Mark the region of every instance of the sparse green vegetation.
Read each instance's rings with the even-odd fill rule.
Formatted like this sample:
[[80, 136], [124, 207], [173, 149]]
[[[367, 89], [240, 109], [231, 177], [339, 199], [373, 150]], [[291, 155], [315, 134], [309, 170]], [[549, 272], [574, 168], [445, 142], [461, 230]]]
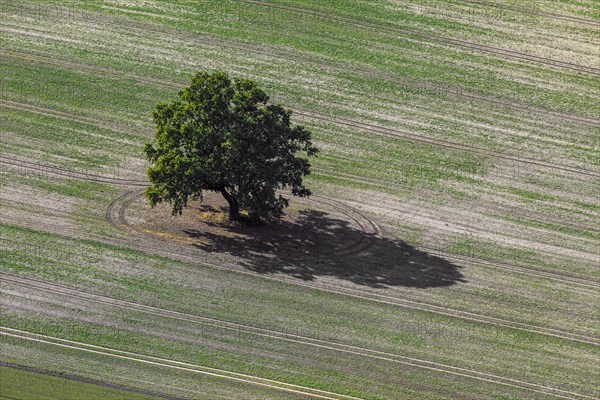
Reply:
[[[329, 398], [402, 399], [598, 397], [598, 264], [598, 126], [597, 13], [591, 0], [535, 3], [420, 0], [397, 2], [275, 0], [269, 1], [100, 0], [75, 2], [43, 0], [18, 3], [0, 0], [2, 38], [2, 104], [0, 153], [0, 274], [0, 362], [183, 398], [248, 399], [305, 398], [317, 390]], [[292, 109], [292, 122], [307, 127], [320, 153], [304, 182], [315, 196], [293, 200], [279, 225], [231, 229], [202, 215], [226, 215], [228, 205], [210, 197], [204, 203], [192, 202], [181, 217], [171, 217], [169, 208], [148, 209], [141, 194], [147, 182], [143, 145], [153, 137], [152, 111], [157, 103], [174, 100], [198, 70], [217, 71], [254, 80], [275, 102]], [[0, 398], [41, 398], [44, 391], [61, 398], [151, 398], [155, 397], [0, 366]], [[86, 345], [103, 346], [101, 353], [85, 352]], [[48, 335], [47, 341], [32, 341], [33, 334]], [[119, 351], [134, 354], [130, 359], [117, 358]], [[145, 363], [159, 356], [165, 365]]]
[[143, 394], [130, 391], [120, 390], [116, 388], [106, 387], [87, 382], [83, 382], [58, 376], [46, 375], [35, 372], [0, 366], [0, 379], [3, 383], [0, 386], [0, 398], [27, 400], [68, 400], [91, 399], [116, 400], [148, 400], [162, 398]]

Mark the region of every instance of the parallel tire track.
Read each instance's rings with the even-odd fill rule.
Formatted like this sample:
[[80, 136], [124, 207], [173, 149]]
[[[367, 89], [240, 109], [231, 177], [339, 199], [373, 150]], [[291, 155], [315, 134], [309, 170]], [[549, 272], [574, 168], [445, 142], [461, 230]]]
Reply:
[[[600, 287], [600, 281], [569, 274], [524, 267], [518, 265], [494, 262], [453, 253], [446, 252], [436, 248], [425, 246], [419, 246], [419, 249], [424, 250], [431, 254], [441, 256], [445, 258], [469, 262], [527, 275], [554, 280], [560, 282], [567, 282], [597, 291]], [[139, 195], [139, 191], [127, 191], [109, 204], [106, 213], [106, 220], [116, 229], [126, 232], [134, 231], [145, 236], [135, 228], [128, 224], [124, 217], [126, 208]], [[56, 167], [33, 164], [36, 170], [85, 181], [89, 175], [80, 175], [72, 171]], [[368, 234], [377, 236], [381, 235], [381, 231], [375, 222], [357, 210], [353, 210], [365, 222], [355, 221]], [[147, 187], [149, 182], [138, 180], [121, 180], [99, 175], [94, 175], [102, 178], [98, 181], [112, 184], [137, 187]], [[368, 239], [350, 248], [341, 249], [337, 256], [349, 256], [360, 252], [371, 246], [372, 242]], [[343, 209], [349, 207], [345, 203], [325, 197], [319, 196], [323, 201], [330, 202], [332, 206], [343, 212]], [[18, 159], [14, 164], [10, 158], [0, 156], [0, 163], [4, 163], [28, 168], [27, 162]], [[125, 199], [126, 203], [122, 204]]]
[[[341, 16], [294, 6], [282, 4], [276, 4], [253, 0], [241, 0], [242, 3], [286, 11], [345, 23], [357, 26], [363, 28], [372, 28], [380, 30], [393, 32], [405, 36], [428, 40], [432, 42], [453, 45], [458, 47], [506, 57], [538, 63], [543, 65], [556, 67], [573, 71], [594, 75], [600, 75], [600, 69], [597, 68], [530, 54], [522, 52], [490, 45], [486, 45], [460, 39], [456, 39], [450, 36], [431, 33], [411, 28], [404, 28], [394, 24], [378, 22], [363, 21], [347, 16]], [[98, 15], [88, 13], [91, 17], [88, 19], [97, 19]]]
[[[87, 118], [81, 119], [74, 115], [41, 108], [20, 103], [9, 102], [3, 105], [12, 108], [23, 109], [31, 112], [38, 113], [74, 120], [79, 120], [85, 123], [90, 123], [96, 126], [106, 127], [112, 129], [116, 127], [105, 125], [100, 121]], [[321, 170], [331, 176], [356, 182], [385, 187], [404, 187], [400, 184], [385, 180], [362, 177], [337, 171], [323, 169]], [[56, 171], [56, 174], [69, 177], [73, 176], [73, 172], [69, 170], [58, 170], [54, 167], [30, 163], [28, 168], [45, 172]], [[548, 220], [544, 217], [540, 217], [546, 222], [557, 223], [593, 232], [598, 232], [598, 229], [584, 224], [576, 224], [569, 221], [557, 220]], [[2, 157], [1, 161], [7, 164], [24, 167], [25, 161], [6, 157]], [[84, 175], [91, 178], [97, 177], [96, 182], [114, 183], [106, 181], [106, 177], [87, 173]], [[525, 210], [512, 208], [510, 212], [530, 217], [531, 212]], [[504, 212], [506, 207], [487, 206], [486, 208], [493, 211]], [[134, 185], [145, 186], [145, 183], [141, 181], [132, 181], [127, 184]], [[126, 180], [120, 179], [125, 183]], [[533, 218], [541, 219], [538, 217]]]
[[[504, 153], [497, 151], [459, 143], [447, 140], [409, 132], [370, 123], [337, 117], [333, 117], [295, 107], [294, 114], [310, 119], [345, 126], [386, 136], [399, 137], [416, 142], [425, 143], [434, 146], [448, 148], [516, 162], [564, 171], [570, 173], [600, 178], [600, 172], [592, 170], [556, 163]], [[173, 81], [150, 79], [131, 73], [121, 73], [111, 69], [66, 61], [52, 58], [52, 63], [95, 73], [101, 73], [134, 79], [140, 82], [180, 90], [184, 84]], [[14, 102], [7, 102], [9, 107], [15, 107]]]
[[545, 57], [533, 55], [517, 51], [494, 46], [481, 44], [444, 35], [430, 33], [410, 28], [405, 28], [392, 24], [361, 21], [351, 17], [341, 16], [331, 14], [293, 6], [269, 3], [255, 0], [239, 0], [245, 3], [278, 9], [297, 13], [351, 24], [359, 27], [372, 28], [388, 31], [414, 37], [421, 38], [440, 43], [447, 44], [497, 55], [527, 61], [574, 71], [591, 75], [600, 76], [600, 68], [591, 67]]
[[[542, 213], [507, 204], [500, 202], [493, 202], [495, 203], [485, 205], [484, 210], [521, 217], [534, 219], [540, 221], [557, 224], [596, 233], [600, 233], [600, 229], [595, 226], [573, 222], [572, 220], [567, 220], [557, 216], [549, 216]], [[332, 177], [347, 181], [385, 188], [405, 188], [414, 193], [416, 187], [409, 185], [405, 185], [401, 182], [378, 178], [368, 177], [342, 172], [327, 168], [320, 167], [312, 170], [311, 174]], [[464, 199], [452, 193], [444, 193], [444, 195], [454, 199], [463, 201]]]
[[[151, 363], [158, 365], [162, 365], [173, 368], [185, 369], [169, 364], [174, 364], [181, 365], [186, 364], [171, 360], [159, 359], [155, 357], [147, 356], [139, 354], [124, 352], [119, 350], [99, 347], [82, 343], [72, 342], [68, 344], [64, 342], [69, 342], [62, 339], [45, 336], [46, 337], [41, 338], [42, 336], [28, 332], [15, 330], [10, 328], [2, 327], [1, 329], [10, 331], [8, 332], [0, 332], [1, 334], [15, 337], [19, 337], [23, 339], [47, 343], [65, 347], [76, 348], [80, 350], [98, 353], [104, 352], [103, 354], [142, 362]], [[562, 68], [567, 68], [596, 75], [600, 75], [600, 70], [595, 68], [587, 67], [541, 57], [526, 55], [531, 58], [524, 57], [526, 53], [519, 53], [509, 50], [488, 46], [479, 45], [474, 43], [467, 42], [471, 45], [463, 44], [463, 46], [482, 50], [482, 47], [497, 54], [509, 55], [513, 57], [527, 59], [525, 60], [533, 61], [537, 60], [548, 65], [560, 66]], [[493, 379], [505, 379], [513, 382], [519, 385], [523, 385], [528, 386], [523, 388], [506, 382], [495, 382], [492, 380], [468, 376], [471, 378], [478, 379], [505, 385], [512, 386], [545, 394], [552, 394], [558, 397], [567, 398], [573, 398], [564, 396], [572, 396], [588, 398], [592, 398], [593, 397], [541, 385], [538, 385], [512, 379], [489, 375], [493, 377]], [[269, 381], [276, 385], [280, 384], [285, 386], [283, 387], [276, 386], [277, 389], [309, 395], [320, 398], [335, 398], [333, 397], [327, 397], [318, 394], [301, 392], [302, 390], [315, 391], [331, 395], [341, 396], [344, 398], [355, 398], [348, 396], [344, 396], [329, 392], [320, 391], [316, 389], [302, 387], [294, 385], [290, 385], [297, 387], [299, 391], [287, 388], [289, 384], [281, 383], [283, 382]], [[144, 186], [138, 183], [141, 181], [129, 180], [120, 180], [116, 181], [108, 179], [99, 175], [89, 175], [87, 179], [98, 182], [109, 183], [113, 183], [125, 185], [135, 185]], [[185, 368], [188, 370], [194, 370], [194, 372], [206, 373], [215, 376], [220, 376], [224, 378], [234, 379], [231, 375], [241, 375], [228, 371], [218, 371], [221, 373], [225, 373], [225, 375], [220, 375], [216, 373], [196, 370], [202, 368], [206, 368], [208, 367], [196, 366], [188, 363]], [[244, 376], [246, 377], [243, 379], [234, 378], [237, 380], [265, 386], [274, 387], [271, 383], [267, 384], [259, 383], [265, 379], [251, 376]], [[160, 311], [153, 310], [161, 315], [167, 316], [163, 313], [172, 313], [173, 311], [157, 309]], [[123, 221], [124, 209], [123, 207], [119, 212], [119, 221]], [[304, 114], [308, 118], [324, 118], [321, 116], [317, 115], [317, 117], [313, 114]], [[464, 41], [456, 41], [455, 39], [447, 38], [445, 39], [458, 45], [459, 42], [466, 42]], [[580, 171], [594, 172], [594, 174], [584, 173], [585, 175], [600, 176], [600, 175], [593, 171], [581, 170]], [[481, 375], [487, 375], [489, 374], [480, 373], [476, 371], [467, 371], [470, 373]], [[351, 350], [360, 352], [362, 351], [371, 352], [371, 350], [358, 348], [358, 350]], [[150, 358], [158, 361], [148, 361], [143, 359], [145, 358]], [[356, 127], [363, 123], [355, 122], [355, 125], [350, 125]], [[58, 175], [73, 177], [59, 172]], [[127, 356], [117, 355], [113, 353], [127, 354]], [[388, 129], [383, 127], [377, 127], [377, 129]], [[456, 367], [443, 366], [452, 369]], [[466, 376], [465, 374], [458, 374], [455, 375]], [[251, 3], [259, 3], [252, 1], [247, 1]], [[327, 122], [332, 122], [335, 120], [331, 119]], [[440, 35], [428, 35], [437, 37]], [[449, 371], [444, 371], [442, 372], [454, 373]], [[394, 355], [390, 355], [388, 356], [401, 357]], [[566, 171], [575, 172], [572, 170], [565, 170]], [[532, 389], [536, 387], [541, 390]], [[91, 350], [88, 348], [93, 348], [96, 350]], [[125, 196], [132, 193], [128, 192]], [[199, 318], [196, 316], [192, 316], [190, 317]], [[109, 213], [107, 209], [107, 218]], [[588, 342], [592, 344], [598, 344], [596, 343]], [[552, 164], [556, 166], [560, 164]], [[553, 169], [557, 167], [549, 167]], [[366, 124], [370, 126], [372, 124]], [[302, 338], [304, 341], [306, 338]]]
[[300, 394], [314, 398], [333, 400], [341, 400], [345, 399], [360, 400], [359, 398], [312, 388], [235, 372], [172, 360], [131, 352], [64, 339], [6, 327], [0, 325], [0, 334], [5, 336], [72, 349], [133, 361], [201, 374], [274, 389], [296, 394]]
[[144, 187], [148, 186], [148, 182], [139, 180], [127, 179], [78, 171], [75, 171], [64, 168], [57, 167], [45, 164], [30, 162], [0, 155], [0, 164], [5, 164], [20, 168], [32, 170], [44, 173], [90, 182], [106, 183], [111, 184], [131, 186], [137, 186]]
[[[154, 398], [166, 400], [190, 400], [192, 399], [181, 397], [177, 397], [168, 394], [136, 388], [129, 386], [125, 386], [95, 379], [85, 378], [80, 376], [49, 371], [35, 367], [28, 366], [6, 362], [0, 360], [0, 366], [16, 370], [30, 372], [38, 375], [62, 378], [71, 381], [79, 382], [92, 385], [109, 388], [132, 393], [145, 395]], [[0, 399], [13, 400], [19, 400], [17, 399], [11, 398], [0, 395]]]
[[[515, 264], [503, 263], [474, 256], [444, 251], [439, 247], [421, 245], [414, 248], [431, 255], [442, 257], [449, 260], [456, 260], [484, 266], [514, 273], [552, 280], [561, 283], [567, 283], [580, 286], [582, 290], [588, 290], [596, 293], [600, 288], [600, 281], [570, 274], [543, 270], [537, 268], [525, 267]], [[108, 223], [119, 230], [126, 232], [136, 231], [138, 234], [142, 234], [139, 230], [133, 227], [124, 220], [124, 212], [123, 205], [116, 214], [115, 210], [124, 199], [129, 198], [128, 203], [137, 192], [128, 191], [111, 202], [105, 213], [105, 217]], [[345, 257], [355, 255], [367, 249], [373, 245], [372, 236], [370, 236], [359, 243], [355, 243], [337, 250], [329, 256], [325, 255], [317, 257], [320, 262], [329, 259], [333, 255]], [[369, 229], [376, 235], [380, 234], [379, 228], [366, 218], [367, 225], [372, 227], [366, 227], [361, 223], [356, 221], [364, 230]], [[37, 209], [44, 208], [58, 216], [62, 216], [63, 212], [57, 214], [55, 209], [38, 205]], [[420, 271], [419, 276], [437, 277], [436, 273], [429, 273], [425, 271]], [[25, 202], [17, 202], [26, 206]], [[86, 216], [81, 213], [81, 217]], [[117, 217], [113, 218], [114, 213]]]
[[[114, 130], [118, 132], [127, 132], [117, 125], [104, 123], [103, 121], [89, 118], [81, 118], [75, 115], [56, 111], [27, 104], [8, 101], [5, 101], [2, 106], [31, 112], [94, 125], [100, 127]], [[578, 224], [558, 218], [549, 219], [541, 214], [537, 214], [525, 209], [503, 205], [500, 202], [498, 206], [487, 205], [485, 209], [489, 210], [504, 213], [509, 210], [512, 215], [521, 215], [528, 218], [537, 219], [546, 222], [559, 224], [593, 232], [600, 232], [600, 230], [592, 226], [585, 224]], [[354, 182], [388, 188], [391, 187], [404, 188], [405, 186], [398, 182], [381, 179], [371, 178], [341, 172], [325, 168], [314, 169], [314, 174], [322, 174]], [[61, 175], [67, 177], [73, 176], [74, 172], [66, 169], [61, 170], [51, 166], [34, 163], [28, 163], [26, 161], [0, 155], [0, 162], [10, 165], [37, 170], [41, 172], [50, 173], [55, 170], [57, 175]], [[81, 174], [92, 178], [97, 177], [97, 182], [112, 183], [106, 181], [107, 177], [88, 173], [79, 172]], [[130, 185], [135, 186], [146, 186], [145, 182], [131, 180]], [[127, 181], [124, 179], [120, 179], [122, 182]], [[409, 190], [415, 190], [411, 186]]]
[[[582, 71], [595, 72], [600, 73], [600, 69], [554, 59], [550, 58], [537, 56], [509, 49], [496, 47], [463, 40], [457, 40], [450, 36], [430, 33], [412, 28], [402, 28], [397, 25], [372, 21], [362, 21], [350, 16], [340, 16], [325, 12], [321, 12], [295, 6], [283, 4], [275, 4], [257, 0], [240, 0], [244, 3], [310, 15], [324, 19], [339, 20], [363, 27], [369, 26], [389, 30], [393, 30], [404, 35], [451, 43], [460, 47], [473, 48], [493, 53], [510, 54], [518, 58], [522, 57], [526, 58], [530, 57], [542, 64], [578, 68]], [[514, 6], [479, 0], [466, 0], [465, 3], [471, 3], [522, 12], [529, 14], [542, 16], [550, 18], [570, 21], [590, 25], [600, 25], [597, 20], [570, 15], [542, 11], [529, 8]], [[77, 9], [77, 14], [85, 21], [98, 21], [102, 19], [115, 23], [122, 22], [124, 18], [120, 16], [107, 15]], [[21, 10], [30, 6], [34, 7], [29, 9], [42, 15], [43, 5], [26, 3], [21, 5]], [[2, 3], [3, 10], [15, 10], [15, 5]], [[75, 13], [70, 9], [65, 8], [70, 17], [74, 17]], [[148, 25], [137, 23], [138, 27]], [[138, 22], [129, 19], [132, 24]], [[183, 34], [188, 32], [179, 32]]]
[[[441, 257], [448, 260], [455, 260], [483, 266], [513, 273], [550, 280], [560, 283], [580, 286], [580, 290], [585, 290], [595, 294], [600, 290], [600, 283], [596, 280], [584, 278], [584, 277], [533, 268], [524, 267], [514, 264], [501, 263], [472, 256], [455, 253], [450, 253], [442, 250], [438, 247], [424, 246], [422, 245], [414, 248], [417, 250], [426, 254]], [[125, 232], [131, 232], [130, 225], [121, 222], [121, 218], [113, 218], [114, 210], [122, 200], [134, 194], [132, 190], [114, 200], [105, 212], [107, 222], [115, 228]], [[341, 257], [355, 256], [374, 244], [370, 240], [365, 243], [361, 242], [348, 247], [335, 251], [335, 254]], [[36, 206], [37, 210], [43, 208], [51, 212], [53, 216], [64, 216], [65, 213], [58, 212], [54, 209], [49, 207], [40, 206]], [[435, 278], [439, 276], [435, 272], [419, 271], [418, 276]], [[321, 262], [331, 259], [331, 255], [323, 255], [314, 260]], [[348, 262], [359, 261], [361, 262], [365, 260], [355, 260], [349, 257]], [[376, 267], [382, 264], [374, 263], [376, 264], [368, 264]], [[22, 202], [17, 203], [25, 205], [28, 203]], [[297, 259], [290, 256], [291, 261]], [[410, 253], [405, 256], [410, 256]]]
[[[43, 228], [48, 231], [64, 235], [68, 234], [75, 238], [89, 239], [93, 236], [100, 242], [177, 260], [195, 265], [226, 271], [230, 271], [277, 282], [284, 283], [306, 288], [378, 303], [396, 307], [421, 311], [509, 329], [513, 329], [540, 335], [596, 346], [600, 345], [598, 338], [581, 334], [517, 322], [495, 317], [491, 317], [468, 311], [454, 309], [438, 305], [391, 296], [337, 284], [332, 284], [316, 281], [305, 281], [282, 275], [267, 275], [249, 271], [243, 267], [225, 260], [199, 259], [198, 254], [186, 251], [182, 248], [175, 251], [170, 250], [172, 246], [166, 247], [163, 241], [150, 239], [146, 237], [141, 241], [136, 234], [128, 241], [88, 234], [84, 235], [67, 228], [58, 228], [54, 225], [41, 223], [37, 220], [32, 226], [38, 229]], [[14, 219], [9, 216], [2, 216], [6, 220], [12, 220], [21, 226], [28, 224], [21, 218]], [[118, 230], [123, 230], [123, 227], [116, 223], [114, 217], [109, 218]], [[116, 202], [110, 206], [113, 213], [116, 208]], [[122, 200], [127, 199], [123, 195]], [[127, 233], [133, 233], [127, 229]]]
[[[209, 37], [186, 34], [196, 40], [201, 39], [202, 43], [209, 43], [214, 46], [270, 57], [277, 57], [283, 60], [290, 60], [322, 67], [331, 71], [357, 74], [361, 76], [379, 78], [415, 89], [436, 93], [442, 91], [460, 97], [512, 108], [518, 111], [524, 111], [581, 124], [596, 126], [600, 126], [600, 120], [596, 118], [555, 110], [541, 108], [528, 104], [508, 99], [497, 98], [488, 94], [482, 94], [465, 90], [455, 85], [442, 85], [434, 82], [422, 81], [365, 66], [348, 66], [339, 62], [335, 63], [331, 61], [317, 61], [311, 57], [287, 51], [283, 48], [263, 49], [257, 46], [245, 43], [219, 40]], [[51, 58], [46, 55], [23, 50], [10, 50], [2, 49], [0, 54], [10, 55], [22, 58], [26, 56], [46, 61]], [[152, 32], [156, 32], [155, 29], [136, 27], [132, 29]], [[184, 33], [172, 33], [173, 35], [182, 36]]]
[[58, 118], [70, 121], [74, 121], [99, 127], [112, 130], [116, 132], [130, 133], [118, 124], [100, 120], [93, 118], [85, 117], [42, 107], [30, 104], [12, 101], [4, 99], [0, 103], [0, 107], [4, 107], [31, 112], [36, 114]]
[[448, 148], [492, 157], [502, 159], [559, 170], [572, 173], [600, 178], [600, 172], [581, 168], [518, 156], [482, 148], [418, 134], [407, 132], [370, 123], [362, 122], [353, 120], [327, 116], [309, 111], [299, 109], [295, 109], [294, 114], [303, 116], [307, 118], [349, 127], [371, 132], [385, 135], [405, 138], [413, 141], [425, 143], [440, 147]]
[[237, 323], [214, 318], [195, 315], [117, 299], [101, 295], [85, 292], [62, 285], [0, 273], [1, 280], [43, 291], [117, 307], [133, 311], [137, 311], [159, 316], [197, 323], [232, 330], [241, 331], [253, 335], [291, 342], [303, 345], [357, 355], [444, 373], [545, 394], [550, 394], [558, 397], [569, 396], [588, 398], [588, 396], [547, 386], [473, 370], [424, 360], [337, 342], [325, 340]]
[[543, 11], [536, 9], [508, 5], [489, 1], [477, 0], [460, 0], [462, 2], [482, 5], [488, 7], [492, 7], [525, 13], [533, 15], [537, 15], [545, 17], [549, 19], [569, 21], [592, 26], [600, 27], [600, 21], [577, 16]]

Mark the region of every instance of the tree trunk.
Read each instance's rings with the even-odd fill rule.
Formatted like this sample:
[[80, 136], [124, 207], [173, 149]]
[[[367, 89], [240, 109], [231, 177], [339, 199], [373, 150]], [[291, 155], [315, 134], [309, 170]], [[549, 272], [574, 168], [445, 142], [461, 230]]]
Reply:
[[228, 193], [224, 187], [220, 187], [220, 192], [229, 204], [229, 219], [232, 221], [239, 221], [240, 217], [239, 209], [239, 205], [237, 201], [233, 196]]

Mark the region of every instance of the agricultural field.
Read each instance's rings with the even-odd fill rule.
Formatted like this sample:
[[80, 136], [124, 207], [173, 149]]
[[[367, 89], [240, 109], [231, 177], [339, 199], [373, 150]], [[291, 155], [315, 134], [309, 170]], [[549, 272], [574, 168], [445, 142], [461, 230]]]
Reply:
[[[600, 6], [596, 0], [241, 0], [70, 0], [20, 1], [0, 0], [0, 399], [600, 399]], [[293, 122], [309, 128], [320, 151], [305, 182], [314, 194], [308, 198], [292, 198], [281, 223], [258, 227], [227, 225], [223, 198], [210, 193], [173, 218], [167, 204], [151, 208], [142, 193], [149, 185], [143, 145], [155, 135], [152, 115], [157, 103], [173, 100], [198, 70], [219, 71], [257, 81], [275, 102], [291, 109]]]

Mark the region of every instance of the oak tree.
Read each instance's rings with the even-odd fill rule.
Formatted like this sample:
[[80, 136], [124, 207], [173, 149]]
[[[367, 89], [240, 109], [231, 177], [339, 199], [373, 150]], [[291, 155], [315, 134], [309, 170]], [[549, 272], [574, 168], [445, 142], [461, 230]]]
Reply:
[[220, 192], [229, 205], [229, 216], [231, 220], [255, 223], [280, 219], [289, 201], [277, 191], [288, 188], [293, 195], [303, 197], [312, 194], [303, 184], [303, 178], [311, 172], [308, 156], [315, 155], [318, 151], [311, 141], [311, 132], [299, 125], [292, 125], [290, 119], [292, 112], [280, 105], [269, 103], [269, 97], [254, 81], [246, 79], [232, 79], [224, 72], [200, 72], [193, 77], [190, 86], [180, 91], [178, 100], [156, 105], [153, 117], [156, 128], [154, 140], [145, 145], [144, 151], [151, 164], [148, 170], [148, 176], [152, 185], [145, 192], [151, 206], [164, 202], [171, 203], [173, 215], [180, 214], [189, 201], [201, 199], [204, 191]]

